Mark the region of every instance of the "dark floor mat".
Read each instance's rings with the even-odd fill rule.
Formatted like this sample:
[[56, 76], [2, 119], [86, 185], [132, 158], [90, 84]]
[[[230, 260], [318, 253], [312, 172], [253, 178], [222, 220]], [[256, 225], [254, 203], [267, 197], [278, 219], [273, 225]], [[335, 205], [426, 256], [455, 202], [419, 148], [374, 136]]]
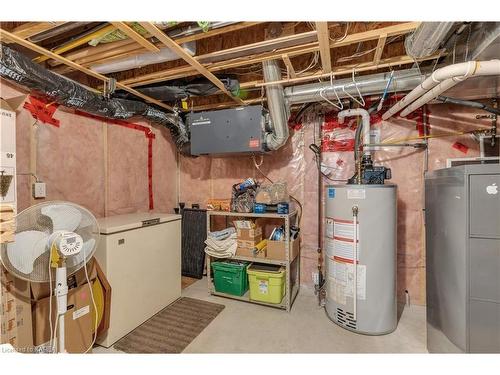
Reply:
[[164, 309], [116, 343], [113, 348], [129, 353], [181, 353], [210, 323], [224, 308], [224, 305], [209, 302], [191, 298], [183, 297]]

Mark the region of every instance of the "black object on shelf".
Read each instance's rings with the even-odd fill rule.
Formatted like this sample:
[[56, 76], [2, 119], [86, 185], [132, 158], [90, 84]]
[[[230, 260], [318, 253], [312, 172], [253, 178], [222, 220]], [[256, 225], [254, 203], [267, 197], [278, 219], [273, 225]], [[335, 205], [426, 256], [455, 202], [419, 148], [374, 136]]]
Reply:
[[204, 266], [205, 262], [205, 254], [204, 250], [205, 246], [205, 242], [207, 235], [207, 221], [206, 210], [202, 209], [185, 208], [181, 211], [182, 213], [182, 275], [199, 279], [203, 277]]

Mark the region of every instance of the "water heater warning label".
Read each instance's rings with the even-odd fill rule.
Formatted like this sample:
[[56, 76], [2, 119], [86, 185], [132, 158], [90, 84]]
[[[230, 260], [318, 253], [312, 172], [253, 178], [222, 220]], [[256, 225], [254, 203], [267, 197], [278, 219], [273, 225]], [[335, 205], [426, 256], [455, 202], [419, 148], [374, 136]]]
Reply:
[[345, 305], [348, 297], [353, 299], [355, 278], [357, 283], [356, 294], [357, 300], [366, 300], [366, 265], [357, 265], [357, 274], [354, 276], [354, 265], [347, 263], [332, 260], [330, 265], [329, 280], [330, 297], [339, 304]]
[[[328, 241], [326, 241], [327, 249], [327, 253], [332, 256], [337, 260], [350, 263], [354, 262], [356, 248], [354, 240], [356, 236], [359, 245], [359, 222], [357, 225], [357, 232], [353, 221], [338, 219], [331, 219], [331, 225], [329, 228], [329, 222], [327, 218], [326, 232]], [[359, 259], [359, 247], [358, 245], [357, 257], [355, 258]]]

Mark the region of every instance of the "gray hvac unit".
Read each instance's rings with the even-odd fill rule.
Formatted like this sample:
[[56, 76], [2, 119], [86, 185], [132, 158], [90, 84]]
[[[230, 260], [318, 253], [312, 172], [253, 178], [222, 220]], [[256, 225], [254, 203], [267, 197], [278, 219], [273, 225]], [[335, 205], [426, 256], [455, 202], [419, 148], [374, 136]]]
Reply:
[[482, 165], [462, 165], [426, 173], [425, 180], [426, 255], [427, 345], [429, 352], [479, 352], [500, 353], [500, 164], [486, 164]]
[[265, 151], [264, 142], [264, 136], [269, 117], [266, 111], [261, 105], [256, 106], [248, 106], [229, 109], [191, 113], [187, 115], [187, 123], [189, 127], [191, 135], [191, 155], [236, 153], [257, 152], [261, 152]]

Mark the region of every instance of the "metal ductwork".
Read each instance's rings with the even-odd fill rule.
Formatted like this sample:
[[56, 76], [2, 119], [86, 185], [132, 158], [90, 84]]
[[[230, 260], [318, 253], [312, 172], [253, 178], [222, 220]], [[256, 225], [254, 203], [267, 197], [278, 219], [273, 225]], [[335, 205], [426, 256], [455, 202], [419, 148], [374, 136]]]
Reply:
[[[333, 86], [329, 81], [290, 87], [285, 88], [284, 93], [288, 105], [322, 101], [326, 99], [334, 102], [338, 99], [358, 96], [358, 91], [363, 95], [373, 95], [383, 93], [390, 78], [390, 72], [358, 77], [355, 82], [350, 78], [333, 81]], [[413, 89], [422, 82], [426, 78], [416, 69], [407, 69], [409, 70], [395, 71], [387, 92], [409, 91]]]
[[[268, 107], [271, 119], [271, 124], [270, 124], [272, 131], [265, 136], [265, 143], [268, 150], [276, 150], [282, 147], [286, 142], [289, 136], [288, 123], [288, 119], [290, 115], [289, 107], [285, 101], [285, 97], [283, 87], [281, 84], [275, 84], [266, 86], [266, 92]], [[272, 82], [281, 80], [281, 69], [277, 60], [263, 61], [263, 73], [265, 82]]]
[[405, 38], [405, 45], [406, 53], [410, 56], [416, 59], [426, 57], [431, 55], [439, 49], [445, 41], [448, 35], [455, 23], [453, 22], [422, 22], [416, 30]]
[[[160, 52], [148, 52], [119, 59], [114, 60], [110, 62], [92, 65], [90, 69], [98, 73], [105, 74], [128, 70], [165, 62], [179, 59], [179, 56], [169, 48], [165, 47], [166, 48], [160, 48]], [[196, 41], [192, 41], [181, 45], [192, 57], [196, 54]]]
[[168, 128], [177, 146], [181, 151], [185, 150], [185, 146], [189, 141], [186, 129], [183, 122], [176, 113], [167, 113], [157, 108], [140, 101], [115, 98], [108, 99], [99, 93], [91, 90], [74, 81], [50, 71], [33, 62], [27, 57], [8, 47], [1, 45], [0, 64], [0, 77], [16, 83], [38, 94], [67, 107], [74, 108], [89, 113], [111, 119], [128, 119], [135, 116], [140, 116], [152, 122]]
[[500, 22], [488, 23], [481, 23], [481, 27], [478, 33], [481, 33], [477, 38], [478, 42], [475, 43], [474, 39], [471, 44], [476, 46], [472, 52], [470, 58], [472, 60], [480, 59], [483, 60], [496, 58], [500, 58]]

